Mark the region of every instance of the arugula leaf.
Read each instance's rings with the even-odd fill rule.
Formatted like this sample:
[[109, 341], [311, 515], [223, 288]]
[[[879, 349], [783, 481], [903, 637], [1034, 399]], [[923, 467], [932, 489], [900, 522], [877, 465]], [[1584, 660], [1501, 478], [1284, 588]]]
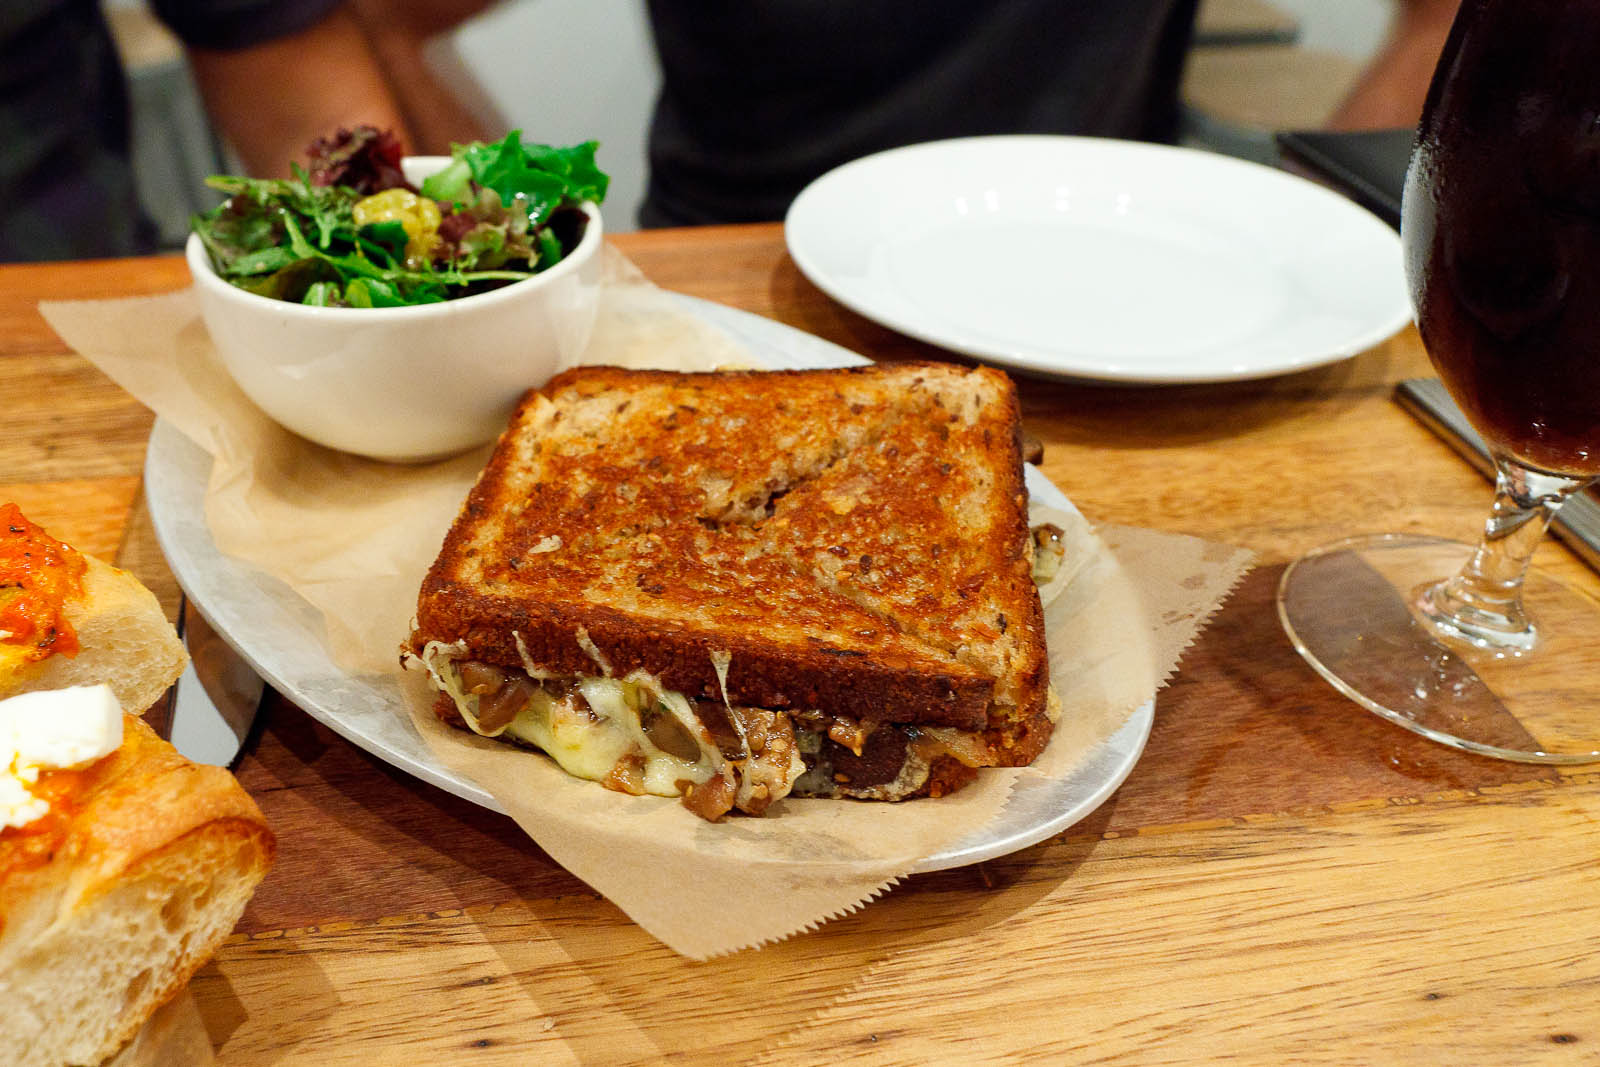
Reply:
[[279, 270], [299, 260], [291, 250], [278, 246], [274, 246], [240, 256], [232, 262], [230, 269], [233, 274], [248, 275], [269, 273]]
[[233, 284], [262, 296], [292, 302], [303, 302], [304, 294], [319, 284], [333, 285], [337, 293], [338, 278], [324, 263], [313, 259], [299, 259], [270, 274], [232, 279]]
[[275, 209], [269, 209], [252, 200], [230, 200], [207, 216], [196, 216], [192, 221], [193, 228], [200, 237], [217, 269], [226, 276], [237, 261], [262, 249], [274, 247], [281, 238], [283, 230], [279, 212]]
[[405, 306], [413, 301], [403, 299], [397, 287], [389, 282], [381, 279], [368, 277], [355, 279], [346, 287], [345, 298], [350, 306], [371, 308]]

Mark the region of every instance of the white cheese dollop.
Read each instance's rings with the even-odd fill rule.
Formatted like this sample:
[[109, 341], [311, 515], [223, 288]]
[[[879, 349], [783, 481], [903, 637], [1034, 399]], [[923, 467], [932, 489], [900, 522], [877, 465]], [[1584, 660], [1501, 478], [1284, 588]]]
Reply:
[[78, 768], [110, 754], [121, 745], [123, 737], [122, 709], [109, 687], [100, 685], [31, 692], [0, 701], [0, 829], [27, 825], [46, 814], [49, 806], [30, 790], [44, 770]]

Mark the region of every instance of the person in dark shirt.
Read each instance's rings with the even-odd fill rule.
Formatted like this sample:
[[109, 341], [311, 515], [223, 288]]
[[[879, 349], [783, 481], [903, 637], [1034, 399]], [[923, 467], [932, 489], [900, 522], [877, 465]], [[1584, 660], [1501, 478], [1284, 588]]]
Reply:
[[944, 138], [996, 133], [1069, 133], [1171, 142], [1178, 134], [1178, 87], [1195, 17], [1196, 0], [919, 0], [853, 0], [847, 4], [792, 0], [648, 0], [663, 77], [649, 139], [650, 178], [640, 222], [648, 226], [777, 219], [807, 182], [839, 164], [889, 147]]
[[[142, 254], [155, 250], [155, 229], [140, 210], [131, 165], [126, 81], [99, 0], [5, 0], [0, 5], [0, 261], [45, 260]], [[351, 12], [337, 0], [152, 0], [151, 8], [184, 42], [196, 79], [217, 128], [253, 174], [284, 174], [315, 137], [367, 120], [408, 136], [407, 120]]]
[[[1180, 82], [1196, 14], [1197, 0], [645, 0], [663, 77], [648, 136], [650, 175], [640, 223], [654, 226], [780, 219], [800, 188], [835, 165], [876, 151], [922, 141], [977, 134], [1035, 132], [1171, 141], [1177, 134]], [[1413, 125], [1458, 0], [1394, 0], [1397, 14], [1387, 42], [1330, 125], [1342, 128]], [[425, 95], [404, 87], [422, 68], [422, 43], [490, 5], [482, 0], [352, 0], [402, 99]]]
[[[779, 219], [803, 185], [841, 162], [899, 145], [962, 135], [1040, 131], [1170, 141], [1177, 131], [1179, 85], [1198, 0], [646, 0], [664, 77], [649, 133], [650, 183], [639, 221], [654, 226]], [[220, 132], [252, 174], [282, 173], [316, 136], [362, 122], [393, 129], [413, 151], [431, 153], [486, 135], [465, 105], [438, 86], [422, 56], [425, 42], [489, 6], [488, 0], [152, 0], [152, 5], [186, 42], [199, 86]], [[9, 0], [0, 7], [0, 260], [126, 254], [148, 250], [150, 236], [134, 205], [121, 77], [96, 0]], [[1342, 128], [1413, 124], [1457, 0], [1396, 0], [1399, 12], [1391, 38], [1333, 122]]]

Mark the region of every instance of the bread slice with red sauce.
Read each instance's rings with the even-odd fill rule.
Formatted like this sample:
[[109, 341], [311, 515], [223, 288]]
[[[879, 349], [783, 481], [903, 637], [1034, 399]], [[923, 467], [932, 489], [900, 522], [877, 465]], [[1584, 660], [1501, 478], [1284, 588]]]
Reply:
[[[275, 839], [253, 800], [226, 769], [191, 763], [137, 718], [178, 678], [188, 657], [153, 594], [131, 575], [61, 543], [8, 503], [0, 511], [0, 700], [25, 692], [105, 684], [125, 709], [121, 747], [81, 769], [45, 770], [27, 789], [49, 805], [42, 816], [19, 826], [0, 824], [0, 1061], [10, 1067], [54, 1067], [101, 1062], [115, 1053], [205, 963], [231, 931], [274, 856]], [[12, 757], [0, 743], [0, 762]]]
[[38, 790], [52, 801], [48, 813], [29, 825], [0, 829], [0, 1027], [7, 1063], [13, 1067], [45, 1067], [98, 1063], [115, 1053], [159, 1006], [176, 994], [230, 933], [274, 856], [275, 840], [256, 805], [227, 770], [190, 763], [136, 717], [124, 715], [124, 742], [115, 752], [79, 771], [45, 772]]
[[0, 504], [0, 700], [23, 692], [105, 683], [110, 686], [124, 709], [140, 715], [181, 675], [189, 657], [153, 593], [128, 572], [72, 548], [31, 522], [13, 503]]

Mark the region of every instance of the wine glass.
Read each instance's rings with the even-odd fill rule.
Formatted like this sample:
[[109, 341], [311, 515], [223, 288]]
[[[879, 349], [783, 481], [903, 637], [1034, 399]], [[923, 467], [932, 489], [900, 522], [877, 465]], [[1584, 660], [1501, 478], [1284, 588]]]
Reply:
[[1530, 565], [1549, 523], [1564, 501], [1600, 476], [1600, 76], [1600, 0], [1463, 0], [1429, 91], [1404, 191], [1402, 233], [1406, 273], [1423, 343], [1445, 386], [1489, 445], [1498, 472], [1492, 511], [1476, 546], [1407, 534], [1355, 538], [1311, 552], [1285, 571], [1278, 593], [1279, 615], [1296, 649], [1335, 687], [1370, 710], [1417, 733], [1468, 751], [1523, 762], [1576, 763], [1600, 760], [1600, 696], [1572, 683], [1578, 662], [1600, 663], [1600, 601]]

